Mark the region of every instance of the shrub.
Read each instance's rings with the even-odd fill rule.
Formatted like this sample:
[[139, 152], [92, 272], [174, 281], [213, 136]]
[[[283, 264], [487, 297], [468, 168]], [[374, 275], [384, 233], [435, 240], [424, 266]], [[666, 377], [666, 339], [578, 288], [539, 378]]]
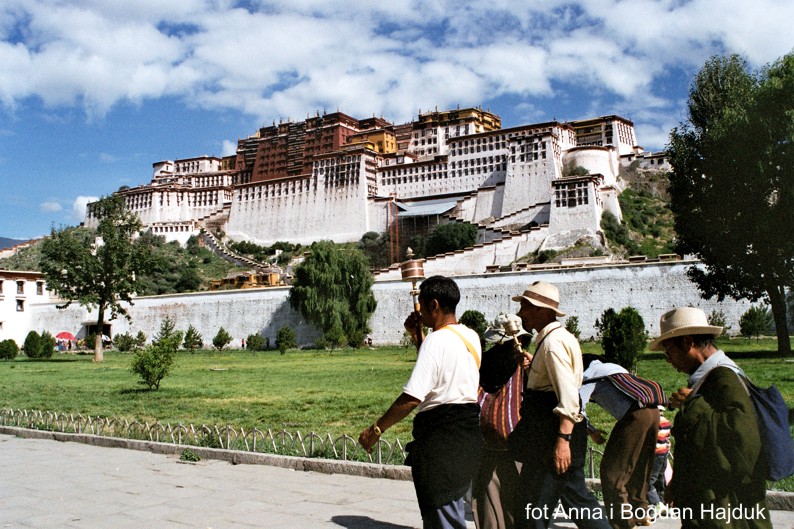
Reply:
[[485, 347], [484, 334], [488, 327], [487, 321], [482, 313], [476, 310], [466, 310], [459, 319], [460, 323], [470, 328], [476, 332], [480, 338], [481, 346]]
[[162, 324], [156, 339], [152, 345], [136, 352], [131, 365], [131, 371], [141, 377], [141, 383], [147, 386], [149, 390], [158, 389], [162, 380], [168, 375], [175, 362], [177, 352], [183, 337], [182, 332], [174, 330], [172, 321], [167, 316]]
[[761, 335], [770, 331], [773, 323], [773, 319], [766, 307], [762, 305], [752, 306], [741, 316], [739, 322], [740, 330], [740, 334], [750, 339], [753, 335], [758, 340]]
[[269, 347], [269, 338], [262, 336], [257, 333], [251, 334], [246, 338], [246, 348], [251, 351], [266, 351]]
[[190, 324], [185, 334], [184, 342], [183, 347], [193, 352], [198, 348], [203, 348], [203, 337], [194, 326]]
[[41, 337], [35, 330], [31, 330], [27, 335], [24, 342], [23, 347], [25, 354], [30, 358], [39, 358], [40, 351], [41, 347]]
[[222, 327], [221, 327], [218, 332], [215, 336], [212, 341], [213, 345], [217, 350], [221, 351], [225, 347], [230, 344], [232, 340], [232, 336]]
[[726, 324], [726, 318], [724, 312], [720, 310], [715, 309], [708, 315], [708, 324], [712, 326], [718, 326], [723, 327], [722, 335], [725, 335], [731, 327]]
[[147, 341], [147, 337], [145, 333], [142, 331], [138, 331], [135, 338], [135, 344], [137, 348], [141, 348], [145, 346]]
[[297, 347], [296, 333], [292, 328], [285, 325], [278, 329], [276, 337], [276, 346], [282, 355], [289, 349]]
[[635, 372], [637, 359], [640, 354], [646, 349], [648, 336], [643, 319], [637, 310], [631, 307], [625, 307], [618, 314], [611, 308], [606, 310], [595, 324], [601, 338], [601, 344], [605, 354], [605, 361], [618, 364], [631, 372]]
[[579, 320], [577, 316], [569, 316], [565, 321], [565, 327], [569, 332], [575, 336], [577, 340], [580, 338], [581, 332], [579, 328]]
[[128, 352], [136, 348], [137, 344], [135, 338], [131, 334], [127, 333], [123, 333], [115, 335], [114, 342], [117, 350], [121, 352]]
[[54, 352], [57, 341], [47, 330], [41, 333], [40, 343], [39, 358], [47, 359], [51, 358]]
[[19, 348], [14, 340], [10, 339], [5, 339], [7, 340], [0, 341], [0, 359], [13, 360], [17, 356]]
[[180, 457], [180, 461], [193, 462], [199, 462], [202, 458], [192, 450], [187, 448], [182, 451]]

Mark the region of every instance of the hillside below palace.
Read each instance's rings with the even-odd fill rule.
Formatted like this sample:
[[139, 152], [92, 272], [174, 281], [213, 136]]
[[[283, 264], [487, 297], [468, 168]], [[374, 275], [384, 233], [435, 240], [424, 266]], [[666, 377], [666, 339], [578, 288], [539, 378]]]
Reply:
[[[285, 122], [262, 128], [238, 142], [236, 154], [226, 157], [202, 156], [154, 163], [151, 183], [117, 191], [150, 232], [182, 243], [202, 230], [223, 231], [229, 239], [267, 245], [282, 241], [305, 244], [325, 239], [341, 242], [358, 241], [366, 232], [388, 232], [399, 239], [442, 223], [467, 222], [478, 226], [478, 244], [497, 243], [508, 234], [521, 235], [522, 244], [502, 253], [505, 260], [519, 252], [564, 248], [585, 241], [598, 248], [604, 245], [599, 222], [605, 210], [622, 219], [618, 198], [623, 184], [618, 173], [631, 164], [640, 169], [669, 170], [664, 153], [647, 153], [637, 143], [632, 121], [615, 115], [562, 123], [554, 121], [502, 129], [500, 116], [477, 108], [420, 113], [417, 120], [397, 126], [381, 118], [357, 119], [340, 112], [318, 115], [299, 122]], [[84, 224], [93, 228], [98, 222], [90, 206]]]

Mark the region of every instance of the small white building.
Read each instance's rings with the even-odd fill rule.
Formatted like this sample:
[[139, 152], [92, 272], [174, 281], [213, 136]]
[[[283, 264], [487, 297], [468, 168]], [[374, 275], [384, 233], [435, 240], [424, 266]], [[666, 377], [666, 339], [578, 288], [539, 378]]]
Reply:
[[[0, 269], [0, 340], [13, 339], [21, 348], [27, 334], [32, 328], [32, 306], [50, 303], [50, 293], [47, 291], [43, 274], [31, 271], [21, 271]], [[53, 335], [60, 331], [51, 329], [35, 329], [39, 332], [49, 330]]]

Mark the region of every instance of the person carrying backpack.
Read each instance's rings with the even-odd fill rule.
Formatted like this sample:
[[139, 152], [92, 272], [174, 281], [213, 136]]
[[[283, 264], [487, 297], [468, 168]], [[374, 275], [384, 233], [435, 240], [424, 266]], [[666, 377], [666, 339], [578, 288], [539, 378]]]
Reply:
[[665, 492], [665, 498], [674, 516], [680, 517], [683, 528], [772, 528], [766, 500], [766, 484], [767, 464], [762, 451], [762, 441], [754, 407], [745, 384], [737, 374], [738, 367], [713, 342], [722, 332], [722, 327], [709, 325], [705, 313], [697, 308], [685, 307], [671, 310], [660, 317], [661, 335], [650, 344], [650, 350], [664, 351], [667, 361], [677, 370], [689, 375], [688, 386], [680, 389], [670, 396], [670, 408], [679, 409], [673, 421], [674, 457], [673, 477]]

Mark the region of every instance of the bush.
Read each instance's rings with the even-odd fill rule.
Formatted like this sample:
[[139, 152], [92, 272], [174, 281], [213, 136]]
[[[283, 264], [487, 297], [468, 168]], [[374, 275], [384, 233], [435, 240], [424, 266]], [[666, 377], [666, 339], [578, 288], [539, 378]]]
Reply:
[[282, 355], [289, 349], [297, 347], [296, 333], [292, 328], [285, 325], [278, 329], [276, 337], [276, 346]]
[[473, 246], [476, 242], [477, 238], [477, 227], [469, 223], [451, 223], [437, 226], [427, 239], [426, 250], [426, 255], [436, 255], [454, 251]]
[[648, 336], [643, 319], [637, 310], [631, 307], [625, 307], [618, 314], [611, 308], [606, 310], [595, 324], [601, 339], [601, 344], [605, 354], [605, 360], [622, 366], [630, 372], [635, 372], [638, 356], [646, 349]]
[[198, 348], [203, 348], [203, 337], [194, 326], [190, 324], [185, 334], [184, 342], [183, 347], [193, 352]]
[[39, 358], [41, 347], [41, 337], [35, 330], [31, 330], [26, 337], [23, 345], [23, 349], [26, 355], [30, 358]]
[[740, 330], [740, 334], [750, 339], [753, 335], [758, 340], [761, 335], [770, 331], [773, 323], [773, 319], [766, 307], [762, 305], [752, 306], [741, 316], [739, 322]]
[[480, 338], [481, 347], [485, 348], [484, 334], [488, 327], [487, 321], [482, 313], [476, 310], [466, 310], [459, 319], [460, 323], [468, 327], [476, 332]]
[[10, 339], [5, 339], [7, 340], [0, 341], [0, 359], [13, 360], [17, 356], [19, 348], [14, 340]]
[[722, 335], [726, 335], [731, 326], [726, 324], [726, 318], [724, 312], [720, 310], [715, 309], [708, 315], [708, 324], [712, 326], [718, 326], [723, 327]]
[[145, 346], [147, 341], [147, 337], [145, 333], [142, 331], [138, 331], [135, 338], [135, 344], [137, 348], [141, 348]]
[[212, 341], [213, 345], [217, 350], [221, 351], [225, 347], [230, 344], [232, 340], [232, 337], [222, 326]]
[[51, 358], [55, 350], [56, 345], [57, 341], [48, 331], [44, 331], [41, 335], [40, 343], [39, 358], [47, 359]]
[[162, 324], [156, 339], [153, 344], [140, 351], [136, 352], [131, 365], [131, 371], [141, 377], [141, 383], [147, 386], [149, 390], [158, 389], [162, 380], [168, 375], [175, 362], [176, 356], [183, 337], [182, 332], [174, 330], [173, 321], [166, 317]]
[[581, 332], [579, 328], [579, 320], [577, 316], [569, 316], [565, 321], [565, 328], [579, 340], [580, 338]]
[[114, 343], [118, 351], [123, 352], [127, 352], [131, 351], [137, 347], [137, 343], [135, 339], [131, 334], [127, 333], [123, 333], [115, 335], [114, 339]]
[[251, 334], [246, 338], [246, 349], [253, 351], [264, 351], [269, 349], [269, 338], [262, 336], [257, 333]]

